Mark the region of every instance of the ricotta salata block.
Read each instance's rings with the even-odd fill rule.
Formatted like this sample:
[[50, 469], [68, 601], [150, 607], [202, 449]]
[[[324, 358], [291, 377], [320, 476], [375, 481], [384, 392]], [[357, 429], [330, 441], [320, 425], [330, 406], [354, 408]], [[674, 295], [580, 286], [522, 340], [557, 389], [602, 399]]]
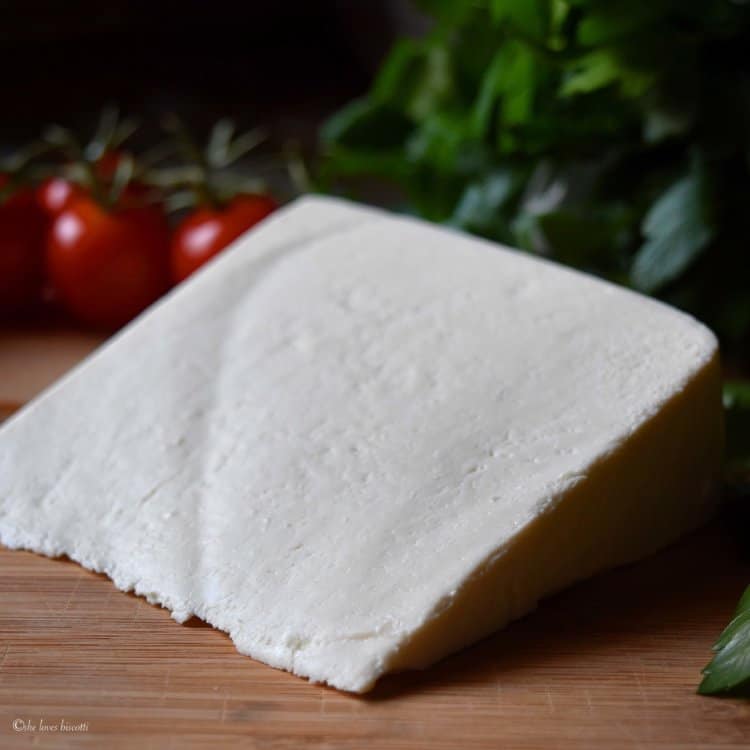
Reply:
[[179, 623], [194, 615], [229, 633], [239, 651], [279, 668], [349, 691], [367, 692], [385, 672], [426, 666], [530, 611], [541, 597], [584, 577], [653, 552], [704, 521], [714, 506], [722, 449], [722, 417], [716, 340], [700, 323], [655, 301], [536, 258], [417, 221], [329, 199], [306, 198], [281, 211], [133, 323], [0, 429], [0, 542], [51, 556], [63, 555], [168, 609]]

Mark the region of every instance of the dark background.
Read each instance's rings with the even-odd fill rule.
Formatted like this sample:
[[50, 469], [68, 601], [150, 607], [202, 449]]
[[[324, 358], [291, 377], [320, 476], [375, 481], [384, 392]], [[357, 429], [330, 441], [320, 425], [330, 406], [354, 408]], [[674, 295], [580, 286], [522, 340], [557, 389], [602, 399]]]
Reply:
[[116, 102], [124, 113], [141, 116], [145, 122], [145, 137], [153, 134], [162, 113], [175, 110], [200, 134], [222, 115], [235, 118], [240, 126], [266, 125], [275, 140], [296, 139], [308, 146], [314, 145], [318, 123], [341, 104], [365, 90], [378, 63], [398, 33], [419, 33], [421, 20], [405, 0], [278, 0], [271, 2], [224, 0], [182, 0], [178, 2], [106, 0], [61, 2], [0, 1], [0, 61], [3, 115], [0, 124], [0, 149], [6, 151], [35, 137], [45, 123], [56, 122], [71, 127], [84, 136], [91, 130], [103, 105]]

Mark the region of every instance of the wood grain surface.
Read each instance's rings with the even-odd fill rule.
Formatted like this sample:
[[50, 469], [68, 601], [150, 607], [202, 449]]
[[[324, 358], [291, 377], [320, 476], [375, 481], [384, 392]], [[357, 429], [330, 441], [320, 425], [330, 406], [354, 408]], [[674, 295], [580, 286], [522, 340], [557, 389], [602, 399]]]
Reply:
[[[492, 637], [423, 672], [389, 676], [367, 697], [352, 696], [306, 682], [237, 654], [227, 636], [194, 619], [180, 626], [165, 611], [115, 589], [107, 578], [87, 572], [68, 560], [53, 560], [0, 548], [0, 748], [195, 748], [452, 750], [456, 748], [613, 748], [750, 748], [750, 702], [697, 697], [694, 691], [711, 644], [725, 624], [744, 586], [750, 581], [750, 566], [741, 559], [728, 531], [717, 522], [652, 558], [602, 575], [547, 600], [534, 613]], [[44, 373], [44, 347], [37, 349], [35, 372]]]
[[66, 327], [54, 328], [30, 326], [26, 329], [0, 329], [0, 408], [8, 403], [27, 401], [72, 367], [101, 343], [102, 336]]

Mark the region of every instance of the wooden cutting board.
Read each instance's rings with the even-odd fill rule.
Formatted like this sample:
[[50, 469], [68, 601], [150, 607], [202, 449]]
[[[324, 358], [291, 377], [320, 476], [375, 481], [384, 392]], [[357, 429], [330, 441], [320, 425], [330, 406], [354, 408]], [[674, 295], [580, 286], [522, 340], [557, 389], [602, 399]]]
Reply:
[[[456, 748], [615, 748], [750, 748], [750, 702], [696, 697], [700, 669], [710, 656], [710, 645], [727, 621], [744, 586], [750, 582], [750, 566], [741, 560], [728, 532], [716, 522], [659, 555], [590, 580], [544, 602], [537, 611], [498, 634], [425, 671], [387, 677], [368, 697], [355, 697], [309, 683], [237, 654], [227, 636], [196, 620], [180, 626], [163, 610], [117, 590], [105, 577], [89, 573], [73, 563], [0, 548], [0, 748], [195, 748], [452, 750]], [[0, 402], [22, 393], [24, 399], [97, 342], [77, 335], [57, 333], [52, 337], [14, 338], [15, 355], [0, 334]], [[34, 372], [34, 389], [19, 373]]]

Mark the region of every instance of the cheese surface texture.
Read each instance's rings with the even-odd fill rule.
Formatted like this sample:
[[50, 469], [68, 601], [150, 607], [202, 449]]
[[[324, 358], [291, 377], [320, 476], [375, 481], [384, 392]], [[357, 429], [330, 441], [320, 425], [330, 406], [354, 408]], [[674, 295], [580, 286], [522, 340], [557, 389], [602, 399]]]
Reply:
[[722, 424], [717, 347], [712, 333], [692, 319], [654, 301], [553, 264], [444, 229], [330, 199], [306, 198], [278, 213], [165, 298], [0, 429], [0, 542], [54, 556], [64, 554], [171, 611], [178, 622], [195, 615], [229, 633], [239, 651], [272, 665], [348, 691], [366, 692], [385, 672], [425, 666], [531, 610], [540, 598], [592, 573], [647, 555], [704, 521], [713, 508], [722, 452]]

